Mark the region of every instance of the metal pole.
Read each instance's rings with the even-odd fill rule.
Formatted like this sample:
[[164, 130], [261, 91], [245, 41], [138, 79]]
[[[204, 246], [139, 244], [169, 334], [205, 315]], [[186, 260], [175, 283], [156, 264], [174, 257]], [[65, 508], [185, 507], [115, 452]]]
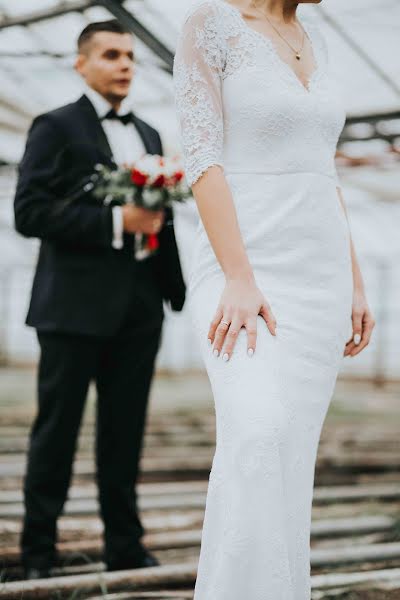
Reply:
[[164, 45], [157, 37], [141, 24], [135, 16], [124, 7], [121, 0], [98, 0], [97, 4], [101, 4], [118, 19], [151, 50], [160, 58], [165, 65], [165, 70], [171, 74], [172, 74], [174, 53]]
[[104, 7], [119, 20], [151, 50], [155, 55], [159, 57], [164, 64], [164, 68], [168, 73], [172, 74], [173, 62], [174, 53], [168, 48], [152, 33], [138, 21], [139, 20], [125, 8], [121, 0], [77, 0], [72, 1], [67, 4], [62, 3], [54, 8], [37, 11], [18, 17], [3, 17], [0, 21], [0, 30], [10, 27], [17, 26], [28, 26], [34, 23], [49, 19], [73, 12], [83, 12], [89, 8], [96, 5], [100, 5]]
[[53, 8], [49, 8], [32, 12], [16, 17], [2, 17], [0, 20], [0, 30], [11, 27], [18, 26], [27, 26], [38, 22], [67, 14], [73, 12], [81, 12], [99, 3], [95, 0], [77, 0], [66, 3], [61, 3], [57, 6]]

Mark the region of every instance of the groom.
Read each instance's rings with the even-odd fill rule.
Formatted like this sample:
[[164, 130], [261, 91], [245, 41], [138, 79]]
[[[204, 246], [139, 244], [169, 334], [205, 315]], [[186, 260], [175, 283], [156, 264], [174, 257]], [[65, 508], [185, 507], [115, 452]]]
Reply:
[[[26, 324], [36, 328], [41, 352], [38, 373], [38, 411], [31, 431], [24, 487], [25, 515], [21, 540], [22, 559], [26, 578], [47, 577], [56, 562], [57, 520], [62, 511], [69, 487], [76, 441], [90, 381], [94, 380], [97, 388], [96, 428], [96, 478], [101, 515], [104, 525], [104, 560], [108, 570], [145, 567], [159, 563], [139, 541], [144, 531], [137, 512], [135, 489], [150, 385], [164, 317], [163, 298], [176, 311], [181, 311], [185, 298], [185, 288], [174, 234], [173, 215], [170, 209], [155, 213], [139, 207], [103, 206], [91, 197], [90, 186], [84, 185], [98, 162], [113, 167], [132, 162], [144, 153], [162, 154], [161, 140], [157, 131], [126, 109], [125, 102], [133, 76], [134, 60], [132, 36], [116, 20], [89, 24], [79, 36], [76, 69], [86, 82], [86, 92], [78, 101], [37, 117], [32, 124], [20, 168], [15, 200], [15, 228], [24, 236], [40, 238], [41, 244]], [[159, 252], [141, 262], [134, 258], [134, 232], [159, 233]]]

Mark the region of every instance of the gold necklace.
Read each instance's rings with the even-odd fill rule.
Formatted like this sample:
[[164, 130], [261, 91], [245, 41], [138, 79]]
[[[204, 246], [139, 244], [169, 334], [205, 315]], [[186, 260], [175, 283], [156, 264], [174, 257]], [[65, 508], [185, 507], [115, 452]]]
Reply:
[[252, 7], [268, 20], [268, 21], [271, 26], [276, 32], [283, 40], [292, 50], [295, 54], [296, 59], [299, 60], [301, 59], [301, 54], [303, 50], [304, 46], [305, 37], [305, 33], [303, 30], [302, 44], [300, 49], [296, 50], [285, 38], [273, 24], [268, 17], [263, 11], [260, 11], [252, 2]]

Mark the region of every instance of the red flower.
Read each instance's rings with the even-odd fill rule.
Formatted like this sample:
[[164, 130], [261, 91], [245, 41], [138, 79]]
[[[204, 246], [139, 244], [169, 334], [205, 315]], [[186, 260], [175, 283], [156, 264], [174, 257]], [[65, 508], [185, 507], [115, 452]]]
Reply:
[[148, 175], [143, 173], [140, 171], [134, 168], [131, 172], [131, 182], [139, 186], [143, 186], [147, 183]]
[[184, 175], [183, 171], [176, 171], [174, 177], [175, 177], [175, 181], [178, 182], [182, 180]]
[[175, 178], [176, 177], [172, 176], [165, 179], [165, 186], [168, 187], [174, 187], [176, 184], [177, 183]]
[[147, 245], [150, 250], [156, 250], [159, 246], [159, 242], [158, 238], [156, 234], [149, 234], [148, 236]]
[[153, 185], [155, 186], [153, 187], [163, 187], [165, 183], [165, 176], [162, 174], [160, 174], [154, 181]]

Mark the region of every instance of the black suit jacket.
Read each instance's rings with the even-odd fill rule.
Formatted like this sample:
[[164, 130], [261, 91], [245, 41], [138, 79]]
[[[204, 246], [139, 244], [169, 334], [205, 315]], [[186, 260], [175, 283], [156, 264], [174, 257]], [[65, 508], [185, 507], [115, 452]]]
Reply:
[[[93, 106], [86, 96], [82, 96], [78, 101], [37, 117], [33, 122], [29, 132], [25, 152], [19, 167], [19, 174], [14, 205], [16, 230], [25, 236], [41, 238], [41, 244], [26, 323], [43, 331], [60, 331], [96, 335], [110, 335], [115, 332], [129, 307], [135, 284], [133, 246], [134, 235], [124, 234], [124, 249], [118, 250], [112, 249], [112, 214], [110, 206], [101, 206], [82, 185], [93, 172], [94, 165], [100, 163], [115, 167], [109, 143]], [[185, 289], [174, 231], [172, 210], [168, 208], [164, 225], [159, 234], [160, 246], [157, 254], [146, 260], [155, 271], [161, 295], [175, 311], [182, 310], [185, 298]], [[134, 115], [133, 121], [148, 153], [163, 154], [159, 133]]]

